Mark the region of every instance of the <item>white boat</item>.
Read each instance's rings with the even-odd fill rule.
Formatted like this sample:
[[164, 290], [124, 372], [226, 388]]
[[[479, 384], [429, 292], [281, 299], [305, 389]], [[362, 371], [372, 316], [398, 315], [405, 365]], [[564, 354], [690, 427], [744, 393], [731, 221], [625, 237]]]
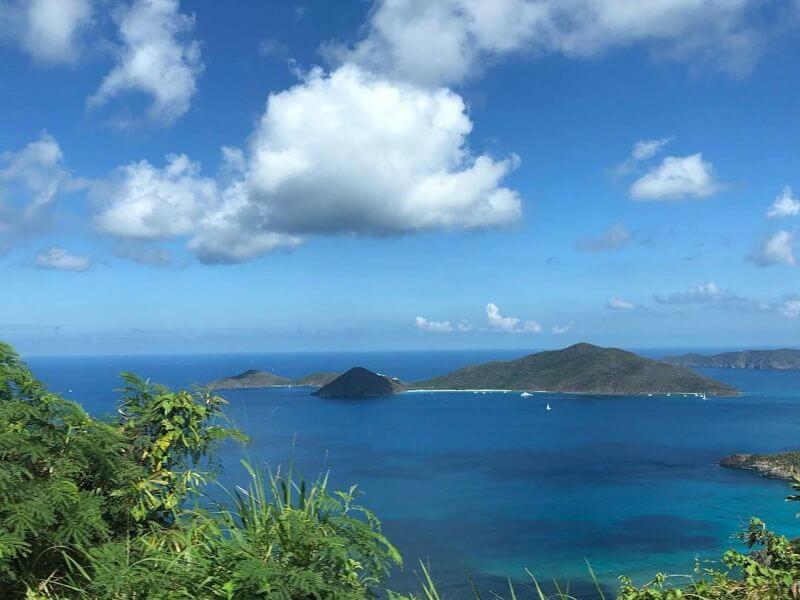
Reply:
[[528, 392], [524, 392], [519, 395], [522, 397], [530, 397], [534, 394], [532, 394]]
[[548, 411], [552, 410], [550, 405], [548, 402], [546, 405], [546, 410]]

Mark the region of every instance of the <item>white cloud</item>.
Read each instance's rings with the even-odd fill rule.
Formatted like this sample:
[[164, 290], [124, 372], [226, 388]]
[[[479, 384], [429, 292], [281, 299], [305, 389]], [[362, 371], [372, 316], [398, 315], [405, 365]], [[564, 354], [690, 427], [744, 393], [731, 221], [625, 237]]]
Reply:
[[80, 55], [80, 34], [87, 29], [92, 20], [92, 2], [86, 0], [0, 0], [0, 39], [17, 44], [36, 61], [49, 64], [68, 64], [76, 62]]
[[712, 195], [721, 190], [722, 185], [715, 179], [712, 163], [703, 160], [701, 152], [683, 157], [666, 157], [661, 164], [634, 182], [630, 189], [630, 193], [633, 198], [639, 200], [678, 200], [690, 197], [704, 198]]
[[196, 80], [204, 68], [201, 58], [199, 42], [189, 39], [194, 26], [194, 18], [179, 12], [179, 0], [135, 0], [128, 10], [121, 14], [119, 21], [119, 32], [123, 45], [120, 50], [117, 64], [104, 79], [96, 93], [88, 99], [90, 107], [102, 105], [126, 92], [139, 92], [151, 97], [152, 101], [148, 114], [152, 120], [168, 125], [187, 112], [196, 89]]
[[632, 239], [632, 235], [623, 223], [618, 223], [608, 228], [599, 238], [587, 238], [578, 241], [577, 246], [579, 250], [589, 252], [606, 251], [619, 249], [626, 245]]
[[654, 294], [654, 300], [658, 303], [664, 305], [699, 305], [719, 307], [742, 311], [774, 311], [774, 303], [758, 301], [741, 296], [719, 286], [713, 281], [709, 281], [703, 284], [689, 287], [682, 291], [664, 295]]
[[784, 230], [780, 230], [764, 239], [762, 243], [748, 258], [758, 265], [763, 266], [779, 265], [792, 266], [796, 264], [793, 247], [794, 245], [794, 236], [788, 231]]
[[[432, 85], [460, 82], [476, 74], [486, 63], [503, 55], [522, 53], [534, 56], [555, 53], [577, 58], [593, 57], [613, 49], [644, 45], [656, 56], [738, 73], [747, 72], [757, 59], [767, 34], [767, 27], [760, 28], [750, 14], [761, 6], [757, 0], [729, 0], [721, 3], [701, 0], [660, 0], [656, 2], [636, 2], [612, 0], [391, 0], [379, 0], [370, 15], [365, 38], [352, 47], [331, 47], [328, 52], [341, 62], [353, 62], [397, 78]], [[788, 0], [775, 0], [774, 5], [790, 8]]]
[[465, 320], [462, 320], [456, 327], [457, 330], [463, 332], [467, 332], [472, 331], [473, 327], [470, 323]]
[[574, 322], [570, 322], [562, 325], [554, 325], [550, 331], [554, 334], [559, 335], [568, 333], [572, 328], [574, 326]]
[[447, 90], [426, 90], [377, 78], [354, 67], [344, 67], [328, 75], [315, 69], [299, 85], [269, 97], [266, 110], [246, 152], [224, 147], [224, 165], [217, 179], [201, 175], [199, 165], [183, 155], [169, 157], [165, 168], [158, 168], [145, 161], [121, 167], [105, 184], [96, 187], [95, 196], [103, 199], [95, 222], [102, 231], [121, 237], [147, 239], [190, 236], [189, 248], [205, 262], [242, 262], [277, 248], [295, 248], [309, 235], [346, 234], [385, 236], [435, 229], [470, 229], [507, 225], [521, 218], [522, 202], [516, 191], [500, 186], [501, 180], [518, 164], [515, 156], [497, 162], [486, 155], [473, 156], [467, 148], [467, 137], [472, 127], [462, 98]]
[[41, 252], [36, 256], [35, 263], [38, 268], [43, 269], [62, 270], [76, 272], [84, 272], [90, 269], [92, 265], [90, 257], [71, 254], [63, 248], [54, 247], [46, 251]]
[[703, 284], [689, 287], [682, 291], [664, 295], [654, 294], [654, 300], [661, 305], [673, 305], [684, 306], [693, 305], [716, 309], [718, 308], [747, 313], [757, 313], [777, 315], [789, 318], [795, 318], [800, 317], [800, 296], [794, 295], [787, 295], [778, 300], [759, 300], [739, 295], [727, 289], [722, 288], [713, 281], [709, 281]]
[[654, 298], [659, 304], [687, 304], [712, 302], [729, 295], [729, 293], [724, 291], [712, 280], [700, 285], [688, 287], [685, 291], [672, 293], [667, 295], [655, 295]]
[[775, 218], [791, 216], [796, 216], [800, 214], [800, 200], [793, 196], [790, 186], [785, 186], [780, 194], [775, 199], [772, 206], [767, 214], [767, 218]]
[[622, 310], [620, 311], [634, 310], [637, 306], [632, 302], [624, 299], [618, 298], [610, 298], [606, 304], [606, 308], [614, 310]]
[[459, 323], [454, 325], [449, 320], [441, 321], [431, 321], [418, 315], [415, 319], [415, 327], [423, 331], [439, 333], [448, 333], [456, 331], [461, 332], [469, 332], [474, 328], [466, 321], [462, 321]]
[[200, 176], [200, 165], [184, 155], [168, 155], [166, 166], [160, 169], [153, 166], [145, 160], [118, 168], [109, 180], [96, 186], [92, 194], [102, 200], [102, 207], [95, 219], [96, 227], [104, 232], [123, 238], [154, 240], [196, 233], [199, 221], [219, 203], [219, 193], [216, 181]]
[[36, 140], [29, 143], [19, 151], [8, 151], [0, 154], [0, 235], [0, 251], [6, 249], [13, 239], [40, 226], [45, 217], [50, 213], [59, 193], [77, 185], [69, 176], [63, 166], [63, 153], [57, 141], [50, 134], [44, 133]]
[[455, 331], [450, 321], [430, 321], [423, 317], [417, 316], [415, 319], [415, 327], [418, 329], [429, 332], [445, 333]]
[[543, 330], [542, 326], [536, 321], [530, 321], [522, 322], [519, 318], [513, 317], [504, 317], [500, 314], [500, 310], [495, 304], [490, 302], [486, 307], [486, 312], [489, 328], [495, 331], [513, 333], [541, 333]]
[[382, 235], [436, 228], [469, 228], [502, 225], [519, 219], [522, 204], [517, 193], [498, 184], [518, 164], [515, 157], [498, 162], [485, 155], [474, 157], [466, 149], [466, 138], [472, 128], [462, 98], [446, 89], [430, 91], [377, 78], [349, 65], [326, 76], [314, 70], [305, 82], [281, 93], [271, 95], [252, 144], [248, 176], [249, 202], [242, 221], [289, 233], [351, 233]]
[[796, 318], [800, 317], [800, 298], [793, 297], [793, 298], [784, 299], [777, 307], [778, 312], [784, 316], [790, 318]]

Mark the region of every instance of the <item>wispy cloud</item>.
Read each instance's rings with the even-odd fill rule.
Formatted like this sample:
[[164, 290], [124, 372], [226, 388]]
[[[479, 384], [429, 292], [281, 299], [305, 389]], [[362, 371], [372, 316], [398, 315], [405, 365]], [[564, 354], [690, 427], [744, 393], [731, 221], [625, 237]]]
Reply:
[[759, 300], [740, 295], [730, 290], [721, 287], [712, 280], [696, 286], [691, 286], [682, 291], [662, 295], [654, 294], [654, 300], [658, 303], [664, 305], [678, 305], [687, 306], [691, 305], [711, 307], [747, 312], [769, 313], [792, 318], [800, 316], [800, 297], [793, 295], [789, 295], [773, 300]]
[[92, 261], [90, 257], [71, 254], [63, 248], [53, 247], [48, 250], [40, 252], [36, 257], [35, 264], [37, 268], [69, 271], [76, 272], [84, 272], [89, 270], [92, 266]]
[[632, 184], [629, 195], [636, 200], [649, 201], [659, 201], [680, 200], [690, 198], [705, 198], [715, 194], [722, 189], [722, 185], [716, 178], [712, 164], [704, 160], [701, 152], [692, 155], [681, 157], [668, 156], [662, 162]]
[[173, 258], [170, 252], [163, 248], [152, 246], [133, 240], [125, 240], [116, 244], [113, 250], [115, 256], [123, 259], [132, 261], [143, 265], [162, 268], [174, 266]]
[[620, 298], [610, 298], [606, 303], [605, 307], [612, 310], [625, 311], [631, 311], [637, 308], [636, 304], [628, 300]]
[[637, 141], [634, 145], [627, 159], [616, 167], [615, 172], [616, 176], [623, 176], [634, 171], [640, 162], [652, 158], [662, 151], [667, 144], [672, 141], [673, 137], [650, 139]]
[[595, 252], [615, 250], [622, 248], [632, 240], [633, 236], [631, 232], [621, 223], [617, 223], [609, 228], [596, 238], [585, 238], [578, 241], [576, 245], [579, 250], [585, 252]]
[[724, 297], [731, 296], [729, 292], [722, 290], [713, 280], [696, 286], [691, 286], [682, 291], [670, 293], [665, 295], [659, 294], [654, 294], [654, 299], [657, 303], [668, 305], [705, 303], [717, 301]]

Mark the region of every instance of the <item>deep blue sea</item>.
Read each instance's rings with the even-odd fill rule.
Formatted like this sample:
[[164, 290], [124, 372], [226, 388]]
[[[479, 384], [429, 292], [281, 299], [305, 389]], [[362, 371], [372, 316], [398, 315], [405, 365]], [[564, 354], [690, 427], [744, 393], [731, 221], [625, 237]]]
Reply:
[[[787, 484], [716, 466], [720, 458], [735, 452], [772, 452], [800, 447], [800, 372], [768, 372], [715, 369], [702, 372], [736, 386], [745, 393], [736, 398], [618, 397], [537, 394], [529, 398], [499, 393], [413, 393], [359, 402], [318, 399], [303, 388], [225, 391], [233, 421], [254, 439], [248, 447], [225, 447], [223, 483], [243, 482], [242, 458], [277, 466], [291, 459], [307, 479], [329, 469], [335, 486], [360, 485], [362, 503], [376, 512], [407, 561], [407, 568], [391, 581], [393, 589], [410, 589], [418, 558], [430, 562], [434, 576], [451, 597], [462, 597], [468, 588], [467, 572], [485, 588], [504, 592], [506, 578], [525, 581], [525, 567], [542, 579], [557, 578], [576, 591], [587, 585], [587, 559], [607, 589], [616, 590], [618, 573], [644, 582], [656, 572], [691, 573], [696, 559], [714, 558], [737, 542], [730, 537], [757, 514], [771, 527], [790, 535], [800, 535], [799, 506], [785, 503]], [[94, 415], [114, 412], [119, 371], [129, 370], [171, 386], [187, 386], [258, 367], [293, 378], [317, 370], [342, 370], [357, 364], [410, 381], [434, 375], [468, 364], [519, 356], [521, 352], [429, 352], [29, 358], [29, 365], [52, 389], [80, 402]]]

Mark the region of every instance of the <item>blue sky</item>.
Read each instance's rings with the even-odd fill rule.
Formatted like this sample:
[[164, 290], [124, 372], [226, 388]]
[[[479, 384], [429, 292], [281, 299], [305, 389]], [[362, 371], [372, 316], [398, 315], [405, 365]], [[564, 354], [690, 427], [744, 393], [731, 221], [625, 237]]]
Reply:
[[0, 0], [0, 270], [0, 337], [30, 354], [508, 347], [547, 348], [582, 341], [630, 347], [796, 345], [800, 313], [796, 239], [800, 222], [798, 124], [800, 20], [791, 2], [664, 0], [651, 5], [605, 0], [508, 0], [492, 3], [469, 0], [346, 2], [119, 0]]

